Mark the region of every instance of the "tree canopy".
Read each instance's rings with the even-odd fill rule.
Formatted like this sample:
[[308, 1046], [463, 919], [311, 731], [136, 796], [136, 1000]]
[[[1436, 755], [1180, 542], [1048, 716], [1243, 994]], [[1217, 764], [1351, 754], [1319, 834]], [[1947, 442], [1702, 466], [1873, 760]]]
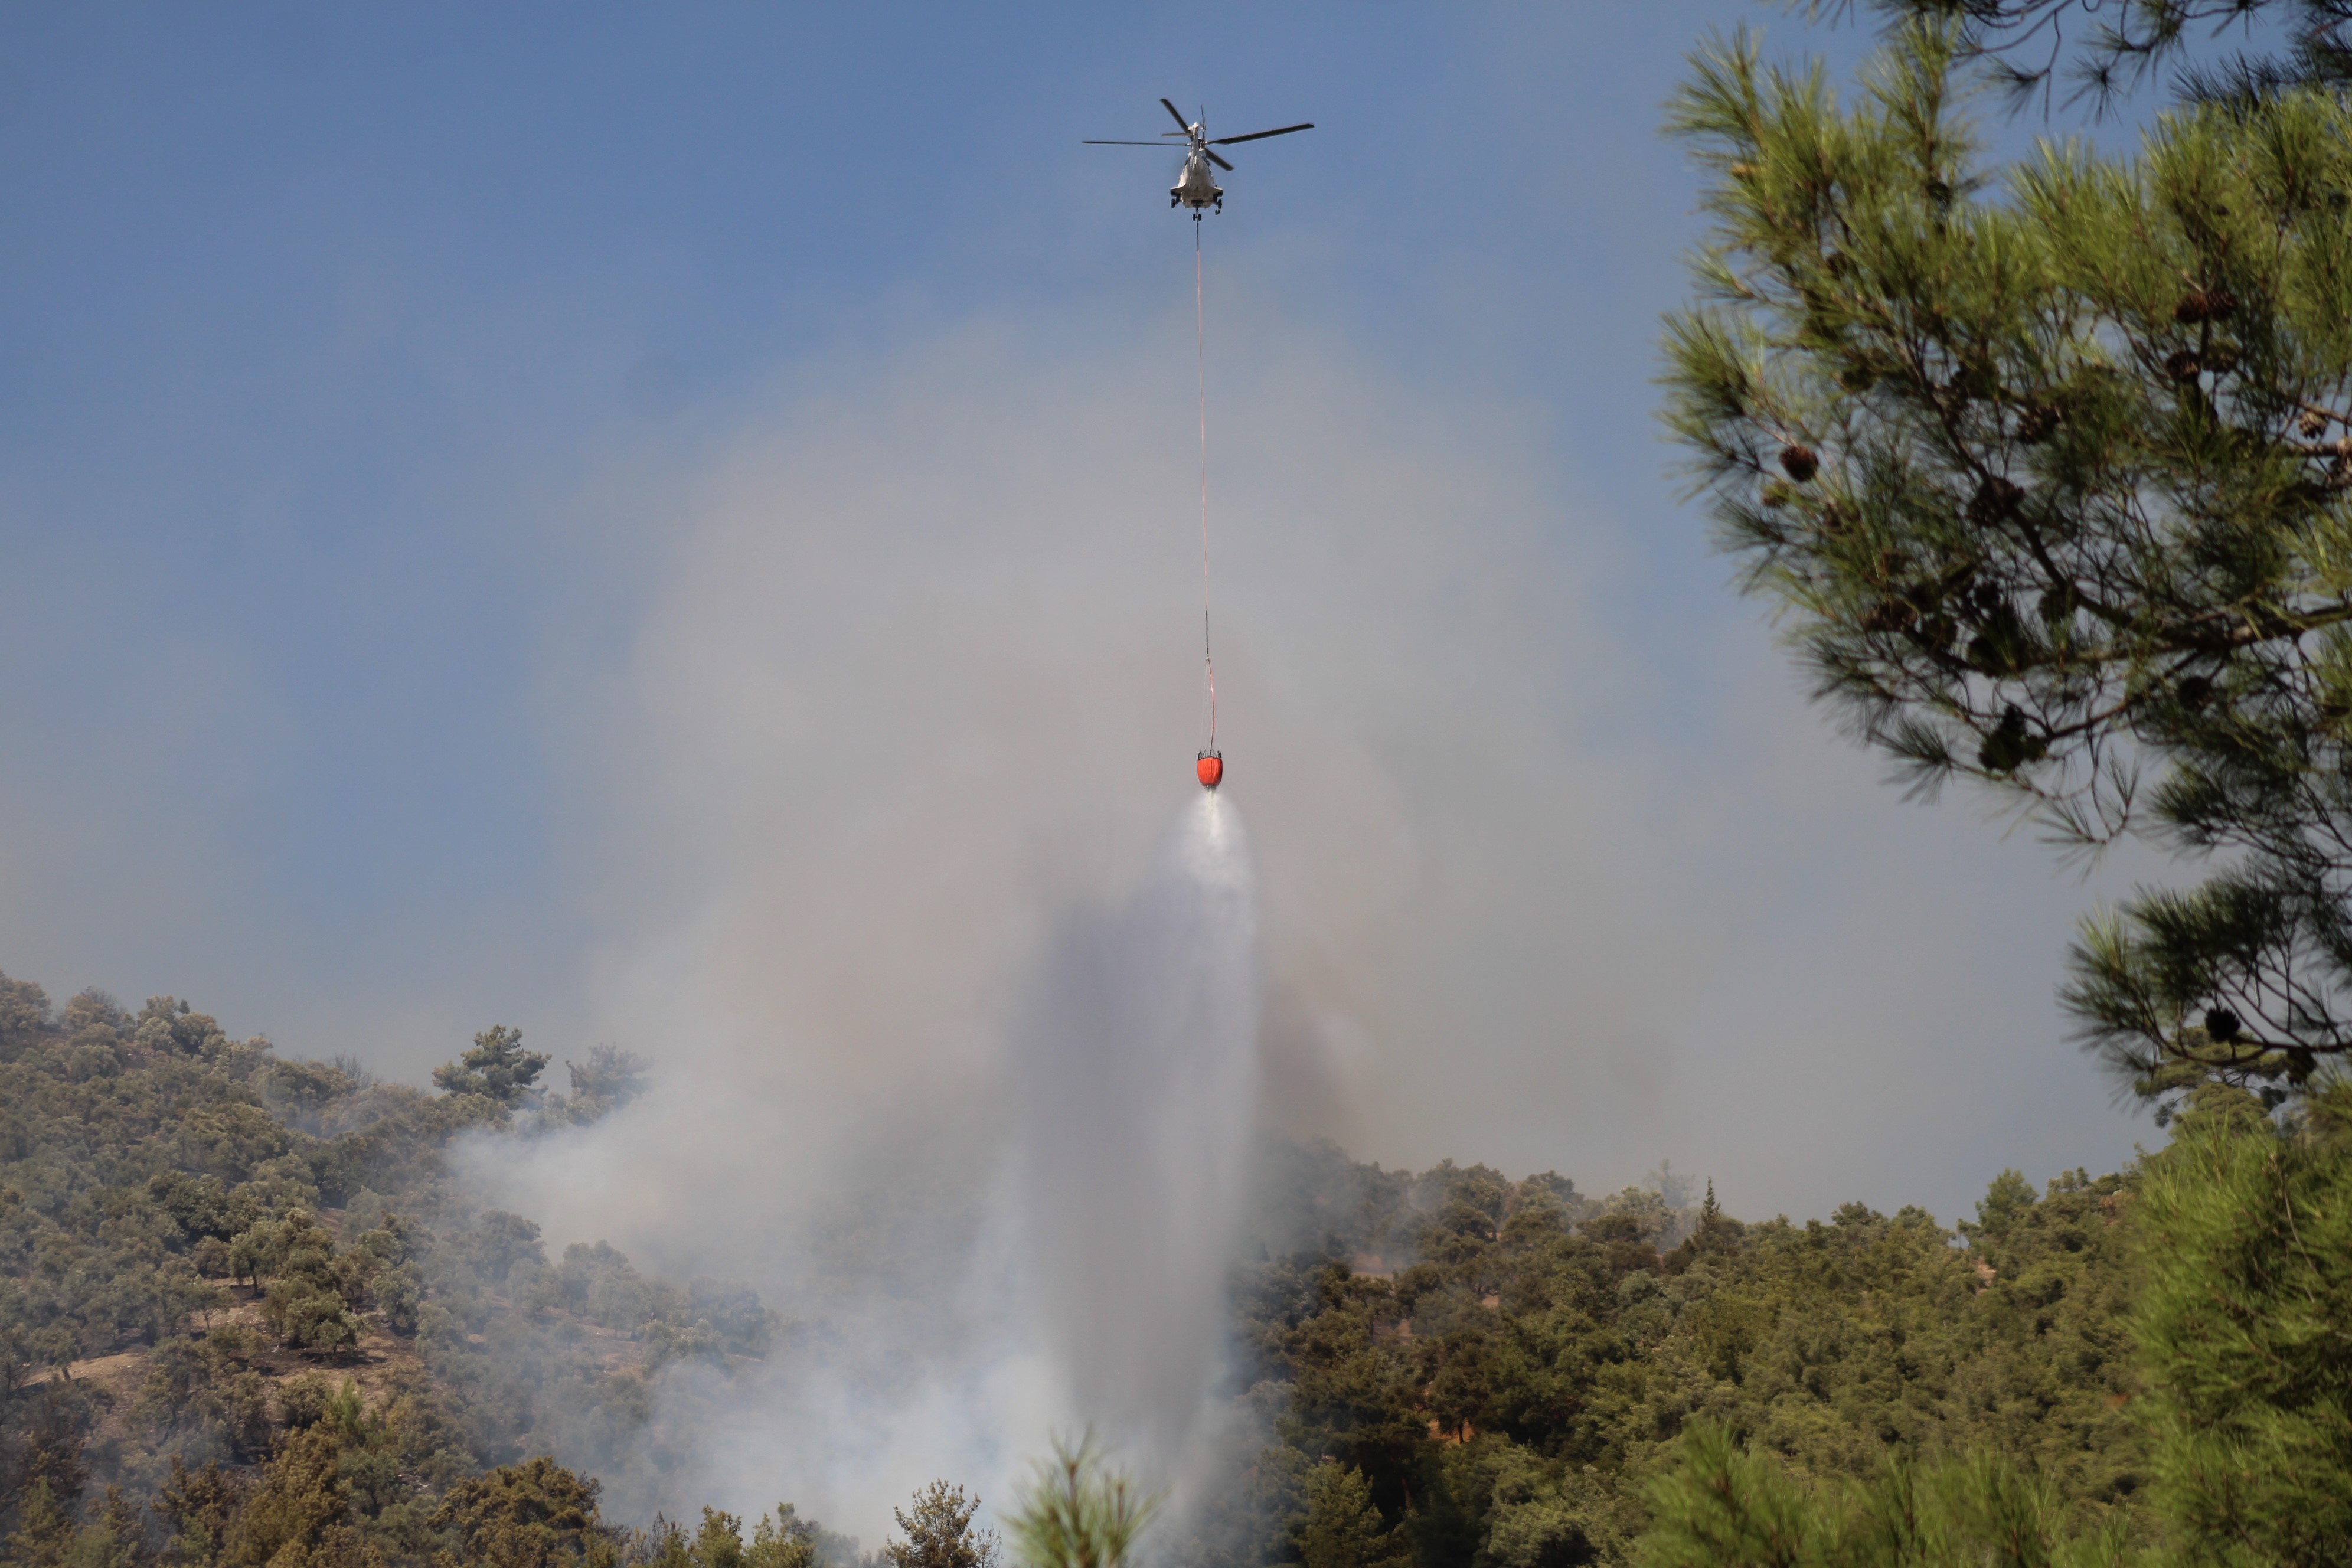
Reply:
[[534, 1082], [551, 1058], [546, 1054], [523, 1050], [521, 1030], [496, 1025], [474, 1037], [474, 1045], [457, 1060], [433, 1069], [433, 1083], [448, 1093], [478, 1095], [509, 1107], [519, 1104], [534, 1092]]
[[1988, 166], [1966, 113], [1963, 24], [1936, 17], [1904, 24], [1843, 103], [1819, 69], [1769, 67], [1745, 36], [1702, 52], [1671, 116], [1707, 173], [1712, 237], [1695, 262], [1700, 299], [1668, 323], [1668, 414], [1748, 587], [1774, 605], [1825, 699], [1917, 789], [1966, 776], [1999, 791], [2077, 849], [2136, 833], [2216, 868], [2190, 889], [2144, 890], [2084, 928], [2065, 995], [2091, 1042], [2149, 1093], [2208, 1072], [2292, 1089], [2352, 1043], [2352, 104], [2323, 90], [2288, 89], [2251, 104], [2186, 106], [2157, 117], [2133, 156], [2052, 142], [2011, 166]]
[[993, 1532], [973, 1527], [981, 1500], [945, 1480], [937, 1480], [917, 1491], [910, 1509], [894, 1510], [894, 1518], [905, 1539], [887, 1541], [881, 1554], [891, 1568], [996, 1568], [999, 1544]]

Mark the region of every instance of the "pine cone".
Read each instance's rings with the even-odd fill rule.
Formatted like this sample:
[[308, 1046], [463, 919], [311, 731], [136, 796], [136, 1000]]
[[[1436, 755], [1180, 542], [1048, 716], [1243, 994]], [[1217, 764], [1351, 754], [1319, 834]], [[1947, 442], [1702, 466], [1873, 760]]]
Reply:
[[1967, 506], [1966, 516], [1970, 522], [1981, 527], [2008, 520], [2015, 515], [2025, 496], [2024, 490], [2013, 482], [1998, 476], [1990, 476], [1981, 483]]
[[2207, 1010], [2203, 1016], [2202, 1025], [2209, 1038], [2219, 1044], [2230, 1044], [2238, 1039], [2242, 1032], [2242, 1022], [2234, 1013], [2225, 1007], [2217, 1006]]
[[2028, 410], [2019, 418], [2015, 437], [2022, 446], [2039, 445], [2055, 432], [2062, 421], [2062, 412], [2054, 404], [2041, 404]]
[[2200, 356], [2193, 351], [2183, 349], [2174, 353], [2164, 361], [2164, 369], [2174, 380], [2184, 383], [2192, 382], [2201, 374], [2204, 367]]
[[1908, 628], [1917, 618], [1917, 610], [1905, 600], [1889, 598], [1872, 607], [1861, 623], [1864, 630], [1875, 633], [1899, 633]]
[[2326, 417], [2315, 410], [2307, 410], [2301, 415], [2297, 422], [2297, 432], [2306, 438], [2315, 439], [2326, 433], [2328, 423]]
[[1990, 772], [2010, 773], [2028, 762], [2036, 761], [2047, 753], [2046, 742], [2029, 732], [2025, 715], [2015, 705], [2007, 706], [1993, 733], [1986, 738], [1979, 749], [1979, 763]]
[[1792, 480], [1801, 484], [1809, 481], [1818, 470], [1819, 464], [1817, 456], [1811, 449], [1801, 445], [1790, 445], [1780, 452], [1779, 459], [1780, 466]]
[[2177, 699], [2184, 709], [2191, 712], [2199, 711], [2210, 701], [2213, 689], [2211, 679], [2203, 676], [2193, 675], [2181, 679], [2176, 689]]
[[2236, 312], [2239, 302], [2234, 295], [2226, 289], [2195, 289], [2182, 297], [2174, 309], [2173, 318], [2178, 323], [2192, 325], [2210, 321], [2226, 320]]

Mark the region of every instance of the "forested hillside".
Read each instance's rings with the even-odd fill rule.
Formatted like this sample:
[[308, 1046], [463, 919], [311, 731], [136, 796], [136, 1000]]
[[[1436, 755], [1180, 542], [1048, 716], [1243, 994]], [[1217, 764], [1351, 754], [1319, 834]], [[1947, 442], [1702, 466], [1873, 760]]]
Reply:
[[[0, 1526], [12, 1561], [205, 1563], [623, 1561], [849, 1560], [856, 1548], [783, 1508], [751, 1531], [716, 1513], [692, 1536], [640, 1516], [641, 1482], [681, 1454], [655, 1394], [667, 1367], [690, 1360], [724, 1377], [763, 1358], [812, 1353], [742, 1286], [651, 1279], [601, 1243], [549, 1258], [529, 1217], [473, 1206], [441, 1159], [452, 1137], [475, 1128], [514, 1138], [603, 1116], [638, 1090], [638, 1065], [607, 1049], [572, 1068], [570, 1095], [538, 1091], [546, 1059], [499, 1027], [436, 1074], [438, 1094], [373, 1082], [356, 1064], [291, 1061], [167, 997], [131, 1013], [89, 992], [54, 1010], [37, 985], [5, 980], [0, 994]], [[2074, 1515], [2146, 1529], [2133, 1507], [2150, 1467], [2126, 1323], [2135, 1177], [2069, 1174], [2039, 1192], [2006, 1172], [1957, 1231], [1909, 1208], [1890, 1216], [1852, 1203], [1827, 1221], [1745, 1223], [1660, 1184], [1593, 1200], [1551, 1173], [1515, 1181], [1482, 1165], [1389, 1173], [1325, 1145], [1269, 1150], [1255, 1250], [1234, 1277], [1234, 1421], [1222, 1479], [1158, 1535], [1156, 1552], [1203, 1568], [1304, 1562], [1310, 1568], [1518, 1568], [1630, 1559], [1695, 1420], [1780, 1457], [1796, 1483], [1869, 1476], [1886, 1456], [1998, 1452], [2030, 1465]]]
[[2146, 1479], [2146, 1447], [2126, 1411], [2137, 1384], [2123, 1321], [2129, 1179], [2069, 1173], [2041, 1193], [2005, 1172], [1957, 1233], [1914, 1208], [1888, 1216], [1853, 1202], [1824, 1222], [1743, 1224], [1706, 1203], [1679, 1214], [1642, 1190], [1591, 1203], [1557, 1175], [1513, 1182], [1487, 1168], [1444, 1166], [1416, 1178], [1352, 1165], [1328, 1149], [1294, 1152], [1289, 1183], [1328, 1223], [1322, 1245], [1244, 1271], [1237, 1309], [1251, 1394], [1276, 1437], [1231, 1490], [1224, 1562], [1470, 1563], [1515, 1568], [1623, 1559], [1650, 1518], [1643, 1493], [1694, 1417], [1732, 1427], [1805, 1477], [1866, 1476], [1890, 1449], [1930, 1456], [1987, 1447], [2032, 1460], [2069, 1500], [2097, 1513], [2126, 1503]]
[[[604, 1535], [594, 1488], [537, 1457], [585, 1454], [618, 1483], [667, 1458], [651, 1385], [667, 1363], [696, 1359], [718, 1368], [770, 1352], [778, 1324], [747, 1289], [706, 1279], [677, 1286], [644, 1277], [611, 1247], [577, 1246], [550, 1260], [528, 1218], [471, 1207], [443, 1170], [440, 1152], [457, 1132], [592, 1120], [634, 1091], [634, 1064], [607, 1050], [572, 1068], [572, 1094], [541, 1097], [531, 1089], [546, 1060], [499, 1028], [436, 1075], [441, 1095], [373, 1082], [354, 1065], [284, 1060], [169, 996], [131, 1014], [89, 992], [55, 1014], [37, 985], [0, 977], [0, 1537], [14, 1563], [423, 1563], [528, 1518], [537, 1551], [684, 1551], [666, 1536]], [[785, 1510], [767, 1526], [771, 1556], [846, 1547]]]

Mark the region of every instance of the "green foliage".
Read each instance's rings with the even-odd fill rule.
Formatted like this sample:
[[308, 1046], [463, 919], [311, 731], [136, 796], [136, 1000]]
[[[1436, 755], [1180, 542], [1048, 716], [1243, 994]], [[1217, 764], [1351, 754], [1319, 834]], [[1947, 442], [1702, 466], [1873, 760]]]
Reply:
[[[2006, 1172], [1957, 1236], [1916, 1209], [1888, 1216], [1854, 1203], [1826, 1222], [1743, 1224], [1707, 1202], [1675, 1211], [1644, 1190], [1593, 1204], [1549, 1177], [1513, 1184], [1483, 1168], [1444, 1167], [1393, 1184], [1402, 1197], [1379, 1222], [1393, 1277], [1360, 1273], [1327, 1252], [1272, 1259], [1242, 1272], [1238, 1302], [1252, 1405], [1272, 1412], [1265, 1443], [1235, 1452], [1223, 1516], [1202, 1524], [1182, 1556], [1202, 1565], [1304, 1561], [1306, 1551], [1408, 1554], [1419, 1564], [1517, 1568], [1625, 1559], [1649, 1518], [1644, 1489], [1693, 1422], [1734, 1432], [1802, 1484], [1873, 1477], [1890, 1454], [1933, 1461], [1990, 1448], [2034, 1467], [2066, 1508], [2126, 1515], [2149, 1478], [2133, 1401], [2142, 1389], [2127, 1327], [2132, 1183], [2071, 1173], [2037, 1193]], [[1349, 1185], [1334, 1173], [1290, 1188], [1312, 1210]], [[1337, 1239], [1355, 1257], [1370, 1251], [1362, 1234]], [[1376, 1513], [1349, 1512], [1357, 1484]]]
[[1702, 300], [1669, 321], [1668, 413], [1749, 588], [1774, 602], [1826, 700], [1924, 790], [1958, 775], [1986, 783], [2077, 847], [2137, 831], [2186, 856], [2225, 851], [2221, 868], [2191, 890], [2144, 892], [2084, 930], [2066, 997], [2090, 1038], [2150, 1093], [2173, 1087], [2166, 1064], [2292, 1088], [2352, 1044], [2345, 1012], [2352, 798], [2352, 101], [2308, 89], [2161, 116], [2135, 157], [2050, 144], [2009, 168], [1988, 167], [1960, 103], [1966, 26], [1948, 11], [1900, 27], [1844, 106], [1820, 72], [1769, 69], [1745, 37], [1699, 56], [1671, 117], [1708, 173], [1713, 237], [1694, 265]]
[[2148, 1163], [2140, 1227], [2145, 1286], [2137, 1321], [2152, 1373], [2150, 1420], [2158, 1432], [2158, 1500], [2201, 1561], [2219, 1563], [2352, 1563], [2352, 1087], [2336, 1082], [2314, 1099], [2300, 1128], [2276, 1130], [2245, 1097], [2210, 1089], [2179, 1124], [2173, 1145]]
[[508, 1107], [519, 1105], [534, 1092], [533, 1084], [551, 1058], [545, 1054], [522, 1050], [520, 1030], [496, 1025], [474, 1037], [475, 1044], [456, 1061], [433, 1069], [434, 1084], [453, 1095], [477, 1095]]
[[[1388, 1173], [1322, 1146], [1279, 1153], [1264, 1235], [1300, 1244], [1236, 1273], [1238, 1381], [1223, 1467], [1164, 1554], [1183, 1568], [1569, 1568], [1580, 1563], [2351, 1562], [2352, 1091], [2322, 1073], [2290, 1115], [2211, 1081], [2190, 1085], [2171, 1147], [2121, 1178], [2065, 1173], [2039, 1190], [2004, 1171], [1958, 1228], [1849, 1203], [1827, 1221], [1743, 1223], [1673, 1175], [1595, 1201], [1553, 1173], [1515, 1181], [1479, 1164]], [[573, 1246], [551, 1263], [529, 1219], [467, 1203], [440, 1161], [448, 1138], [475, 1127], [529, 1132], [487, 1097], [389, 1095], [352, 1068], [279, 1077], [263, 1042], [233, 1043], [184, 1004], [160, 998], [137, 1018], [89, 994], [54, 1018], [37, 988], [0, 983], [0, 1073], [16, 1091], [0, 1194], [0, 1521], [11, 1561], [59, 1564], [682, 1564], [691, 1568], [854, 1568], [856, 1546], [781, 1507], [753, 1526], [712, 1509], [696, 1528], [623, 1529], [694, 1426], [693, 1389], [771, 1350], [777, 1321], [742, 1287], [648, 1278], [604, 1244]], [[1106, 1568], [1132, 1560], [1154, 1504], [1085, 1444], [1057, 1448], [1007, 1523], [1018, 1557], [1041, 1568]], [[972, 1496], [942, 1480], [918, 1494], [882, 1554], [893, 1568], [992, 1568]], [[129, 1347], [132, 1371], [100, 1384], [82, 1358]]]
[[705, 1507], [701, 1527], [690, 1537], [680, 1526], [660, 1520], [652, 1532], [631, 1540], [625, 1561], [650, 1564], [652, 1568], [814, 1568], [818, 1564], [847, 1568], [856, 1561], [853, 1542], [800, 1517], [788, 1502], [757, 1521], [749, 1545], [741, 1538], [741, 1521], [730, 1513]]
[[[2146, 1161], [2128, 1229], [2137, 1300], [2128, 1317], [2145, 1370], [2138, 1404], [2149, 1447], [2150, 1509], [2100, 1510], [2047, 1456], [2010, 1444], [1985, 1444], [1927, 1463], [1893, 1454], [1867, 1482], [1819, 1480], [1711, 1422], [1693, 1423], [1677, 1458], [1649, 1491], [1655, 1517], [1638, 1556], [1654, 1565], [1946, 1563], [2315, 1564], [2352, 1563], [2352, 1086], [2330, 1082], [2309, 1099], [2293, 1125], [2276, 1124], [2252, 1094], [2210, 1083], [2197, 1091], [2169, 1148]], [[2015, 1247], [2050, 1221], [2050, 1204], [2028, 1205], [2007, 1173], [1980, 1206], [1979, 1249]]]
[[272, 1233], [265, 1243], [272, 1278], [266, 1299], [265, 1315], [282, 1343], [300, 1350], [327, 1353], [351, 1350], [358, 1343], [362, 1326], [355, 1310], [368, 1305], [367, 1282], [374, 1271], [373, 1257], [365, 1251], [336, 1251], [331, 1236], [316, 1226], [308, 1214], [298, 1210], [270, 1226]]
[[260, 1345], [236, 1324], [223, 1323], [201, 1337], [176, 1337], [158, 1343], [148, 1359], [145, 1376], [132, 1410], [141, 1426], [156, 1435], [175, 1460], [191, 1453], [247, 1463], [266, 1454], [272, 1434], [267, 1383], [256, 1369]]
[[66, 1562], [77, 1533], [72, 1515], [60, 1506], [50, 1484], [46, 1479], [34, 1481], [19, 1506], [17, 1528], [7, 1538], [9, 1561], [32, 1568], [52, 1568]]
[[242, 1489], [234, 1474], [223, 1470], [218, 1460], [207, 1461], [201, 1470], [191, 1470], [182, 1458], [172, 1458], [168, 1481], [163, 1487], [153, 1508], [171, 1533], [165, 1546], [165, 1559], [175, 1563], [204, 1564], [216, 1562], [226, 1546], [229, 1527], [243, 1503]]
[[2126, 1543], [2114, 1528], [2080, 1529], [2068, 1520], [2052, 1486], [2000, 1458], [1982, 1455], [1920, 1466], [1890, 1458], [1870, 1479], [1805, 1486], [1773, 1459], [1745, 1451], [1723, 1428], [1700, 1423], [1688, 1433], [1677, 1461], [1651, 1489], [1655, 1519], [1636, 1556], [1644, 1568], [1908, 1568], [1965, 1563], [1990, 1568], [2086, 1568], [2126, 1562]]
[[1031, 1568], [1119, 1568], [1133, 1556], [1139, 1538], [1160, 1505], [1160, 1497], [1140, 1490], [1125, 1473], [1108, 1468], [1090, 1434], [1074, 1445], [1055, 1438], [1052, 1462], [1038, 1461], [1034, 1477], [1006, 1524], [1022, 1561]]
[[[678, 1456], [680, 1440], [649, 1429], [657, 1384], [669, 1362], [692, 1358], [718, 1366], [766, 1352], [776, 1321], [747, 1289], [709, 1279], [681, 1286], [641, 1276], [614, 1249], [595, 1246], [569, 1274], [548, 1267], [530, 1220], [470, 1205], [444, 1166], [443, 1151], [462, 1131], [511, 1126], [506, 1104], [472, 1091], [434, 1098], [375, 1082], [354, 1064], [281, 1061], [264, 1040], [231, 1042], [214, 1021], [173, 998], [154, 998], [136, 1016], [89, 992], [55, 1011], [38, 986], [0, 977], [0, 1541], [27, 1531], [26, 1550], [79, 1563], [133, 1550], [107, 1498], [155, 1503], [172, 1563], [376, 1561], [420, 1568], [457, 1543], [432, 1518], [449, 1485], [483, 1469], [553, 1456], [593, 1468], [635, 1502]], [[608, 1053], [591, 1057], [594, 1093], [624, 1098], [635, 1065]], [[803, 1521], [768, 1552], [814, 1558], [839, 1542]], [[125, 1351], [138, 1359], [100, 1383], [82, 1362]], [[508, 1030], [486, 1043], [512, 1057], [517, 1038]], [[603, 1321], [592, 1324], [570, 1311], [574, 1294]]]
[[894, 1510], [894, 1516], [906, 1539], [887, 1541], [881, 1554], [892, 1568], [995, 1568], [999, 1547], [994, 1533], [971, 1528], [981, 1500], [942, 1479], [934, 1481], [915, 1493], [912, 1510]]
[[262, 1473], [255, 1491], [228, 1524], [219, 1562], [226, 1568], [260, 1568], [271, 1564], [301, 1563], [319, 1568], [373, 1568], [383, 1562], [381, 1551], [353, 1523], [350, 1481], [341, 1472], [341, 1447], [333, 1429], [321, 1424], [289, 1436]]
[[1655, 1484], [1650, 1500], [1658, 1518], [1643, 1542], [1643, 1562], [1662, 1568], [1720, 1563], [1768, 1568], [1794, 1568], [1817, 1555], [1813, 1541], [1820, 1528], [1808, 1503], [1780, 1466], [1748, 1455], [1719, 1426], [1701, 1422], [1685, 1436], [1680, 1463]]
[[459, 1481], [448, 1489], [430, 1522], [455, 1532], [461, 1548], [444, 1562], [499, 1564], [501, 1568], [566, 1568], [613, 1563], [618, 1555], [614, 1535], [600, 1521], [598, 1481], [579, 1477], [542, 1456]]
[[1412, 1560], [1412, 1545], [1402, 1526], [1389, 1527], [1373, 1503], [1370, 1486], [1360, 1471], [1326, 1458], [1306, 1474], [1304, 1490], [1305, 1517], [1297, 1531], [1299, 1556], [1303, 1568], [1407, 1568]]

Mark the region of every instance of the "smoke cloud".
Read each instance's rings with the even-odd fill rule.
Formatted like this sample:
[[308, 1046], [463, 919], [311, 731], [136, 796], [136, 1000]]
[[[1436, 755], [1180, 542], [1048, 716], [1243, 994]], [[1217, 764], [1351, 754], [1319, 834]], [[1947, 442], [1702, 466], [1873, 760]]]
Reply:
[[[504, 1205], [544, 1220], [551, 1243], [606, 1238], [653, 1268], [747, 1279], [804, 1329], [709, 1422], [705, 1466], [661, 1498], [758, 1511], [782, 1496], [873, 1542], [912, 1487], [939, 1474], [977, 1484], [993, 1504], [1056, 1422], [1099, 1420], [1152, 1462], [1180, 1468], [1215, 1314], [1203, 1310], [1252, 1100], [1262, 1122], [1397, 1163], [1477, 1158], [1606, 1190], [1671, 1155], [1744, 1214], [1952, 1199], [2064, 1132], [2070, 1160], [2100, 1159], [2080, 1130], [2103, 1091], [2053, 1046], [2047, 981], [1988, 997], [1979, 975], [2051, 973], [2080, 892], [1967, 818], [1898, 807], [1803, 705], [1758, 636], [1694, 622], [1685, 648], [1726, 696], [1715, 709], [1661, 709], [1654, 665], [1586, 597], [1628, 571], [1555, 469], [1523, 409], [1459, 387], [1418, 388], [1365, 353], [1241, 303], [1212, 315], [1210, 407], [1225, 810], [1250, 817], [1258, 923], [1208, 921], [1232, 876], [1171, 883], [1164, 825], [1193, 808], [1199, 590], [1187, 311], [1139, 334], [1130, 313], [995, 322], [803, 371], [692, 470], [621, 457], [576, 520], [590, 561], [613, 559], [597, 531], [652, 537], [626, 595], [585, 583], [582, 624], [607, 594], [634, 606], [615, 658], [589, 635], [551, 634], [547, 710], [579, 784], [564, 811], [583, 902], [605, 927], [595, 1002], [602, 1032], [656, 1061], [659, 1090], [611, 1122], [481, 1160]], [[1262, 996], [1254, 1068], [1235, 1053]]]

